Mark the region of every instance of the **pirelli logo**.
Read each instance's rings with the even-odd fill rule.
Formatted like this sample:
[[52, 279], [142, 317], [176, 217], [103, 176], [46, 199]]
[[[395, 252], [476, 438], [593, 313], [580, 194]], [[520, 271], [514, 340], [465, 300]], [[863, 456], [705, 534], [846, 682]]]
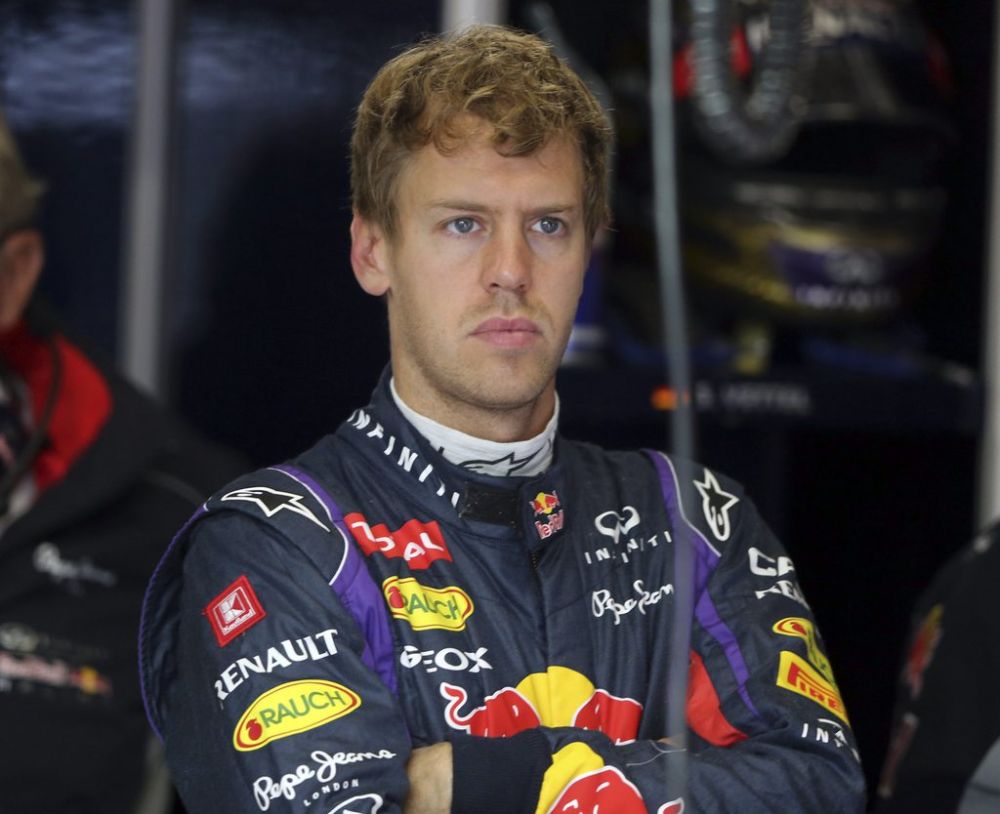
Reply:
[[803, 658], [790, 651], [781, 651], [777, 682], [778, 686], [799, 694], [822, 706], [845, 722], [849, 723], [845, 707], [836, 686], [827, 680]]

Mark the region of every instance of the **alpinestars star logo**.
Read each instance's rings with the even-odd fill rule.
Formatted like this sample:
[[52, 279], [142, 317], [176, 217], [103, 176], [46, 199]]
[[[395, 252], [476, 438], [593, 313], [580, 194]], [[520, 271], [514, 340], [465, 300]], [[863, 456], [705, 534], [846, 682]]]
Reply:
[[739, 498], [734, 495], [723, 490], [712, 472], [705, 468], [703, 481], [693, 481], [702, 498], [702, 507], [706, 520], [716, 538], [720, 541], [728, 540], [731, 530], [729, 510], [739, 502]]
[[461, 463], [462, 468], [481, 474], [492, 474], [506, 476], [514, 475], [535, 460], [541, 450], [537, 450], [522, 458], [517, 458], [513, 452], [494, 460], [469, 460]]
[[306, 506], [302, 504], [303, 496], [262, 486], [253, 486], [232, 491], [222, 497], [221, 501], [244, 501], [256, 504], [267, 517], [271, 517], [283, 510], [291, 511], [308, 519], [329, 533], [331, 529], [318, 519], [316, 515]]

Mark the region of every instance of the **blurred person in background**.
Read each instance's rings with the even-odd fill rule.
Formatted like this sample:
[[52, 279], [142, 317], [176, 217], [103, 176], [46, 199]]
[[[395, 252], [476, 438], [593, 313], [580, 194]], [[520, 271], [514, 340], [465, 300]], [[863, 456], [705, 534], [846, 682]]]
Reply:
[[156, 764], [135, 675], [136, 647], [142, 590], [171, 535], [207, 494], [237, 472], [244, 461], [199, 440], [70, 336], [33, 293], [45, 262], [43, 237], [34, 225], [44, 187], [26, 170], [7, 124], [0, 117], [0, 720], [5, 736], [0, 747], [0, 810], [7, 814], [62, 812], [77, 814], [124, 814], [136, 811], [144, 794], [152, 795], [141, 810], [150, 813], [169, 804], [170, 789]]
[[1000, 613], [997, 596], [1000, 588], [1000, 521], [996, 521], [944, 565], [916, 605], [907, 656], [900, 674], [891, 743], [877, 790], [877, 813], [929, 811], [980, 814], [1000, 811]]

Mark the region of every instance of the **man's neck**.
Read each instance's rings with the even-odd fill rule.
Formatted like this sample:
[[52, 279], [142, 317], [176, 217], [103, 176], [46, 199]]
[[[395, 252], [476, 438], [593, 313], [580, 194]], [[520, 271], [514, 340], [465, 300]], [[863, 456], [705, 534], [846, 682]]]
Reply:
[[558, 422], [558, 399], [556, 398], [551, 418], [541, 432], [527, 439], [508, 442], [499, 442], [477, 437], [447, 426], [419, 413], [408, 405], [398, 394], [393, 380], [390, 380], [390, 391], [397, 406], [409, 422], [450, 462], [467, 469], [484, 474], [500, 476], [534, 476], [544, 471], [551, 465]]

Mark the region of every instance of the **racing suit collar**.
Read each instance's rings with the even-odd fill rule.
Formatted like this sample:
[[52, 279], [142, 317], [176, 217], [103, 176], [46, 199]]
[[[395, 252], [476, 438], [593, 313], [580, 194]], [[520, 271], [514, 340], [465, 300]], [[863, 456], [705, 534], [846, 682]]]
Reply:
[[428, 513], [442, 523], [453, 524], [495, 541], [509, 540], [534, 547], [562, 530], [563, 516], [559, 495], [565, 493], [563, 467], [559, 464], [560, 438], [555, 432], [553, 463], [545, 472], [533, 477], [487, 475], [449, 462], [403, 415], [392, 396], [390, 388], [391, 368], [387, 366], [374, 391], [369, 406], [355, 411], [342, 427], [340, 434], [378, 469], [399, 483], [400, 487], [419, 501]]

